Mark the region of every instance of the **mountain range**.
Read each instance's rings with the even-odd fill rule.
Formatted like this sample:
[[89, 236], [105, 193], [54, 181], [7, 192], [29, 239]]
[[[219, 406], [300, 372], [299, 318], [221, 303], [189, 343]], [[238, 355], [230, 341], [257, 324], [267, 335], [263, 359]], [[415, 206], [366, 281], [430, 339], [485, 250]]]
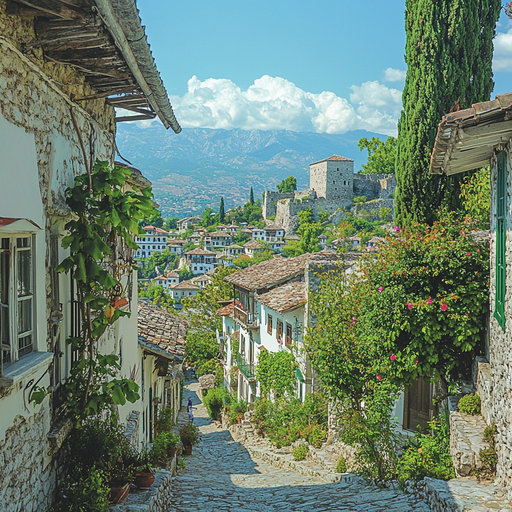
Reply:
[[335, 154], [354, 159], [356, 173], [366, 161], [366, 152], [361, 152], [357, 146], [359, 139], [380, 135], [362, 130], [352, 131], [339, 135], [334, 134], [303, 133], [281, 130], [269, 131], [255, 130], [249, 131], [239, 130], [185, 129], [178, 135], [155, 122], [146, 127], [132, 123], [122, 123], [118, 125], [117, 142], [120, 154], [134, 166], [140, 169], [153, 184], [154, 195], [164, 217], [177, 216], [181, 217], [201, 212], [207, 207], [218, 208], [221, 196], [224, 197], [226, 209], [243, 204], [248, 201], [251, 186], [257, 199], [266, 190], [274, 190], [281, 180], [291, 175], [296, 177], [299, 190], [309, 187], [309, 164]]

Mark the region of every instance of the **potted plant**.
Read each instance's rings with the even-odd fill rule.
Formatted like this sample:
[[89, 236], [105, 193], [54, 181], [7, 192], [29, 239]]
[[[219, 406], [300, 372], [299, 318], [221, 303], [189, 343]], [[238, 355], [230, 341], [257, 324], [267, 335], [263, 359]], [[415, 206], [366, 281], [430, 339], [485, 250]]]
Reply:
[[198, 430], [196, 426], [191, 423], [184, 425], [180, 430], [180, 435], [181, 441], [185, 449], [185, 455], [191, 455], [192, 451], [192, 446], [198, 443]]
[[155, 479], [155, 470], [151, 464], [152, 460], [152, 456], [150, 451], [145, 447], [140, 453], [138, 457], [138, 464], [136, 468], [137, 472], [133, 483], [140, 488], [148, 488], [154, 483]]

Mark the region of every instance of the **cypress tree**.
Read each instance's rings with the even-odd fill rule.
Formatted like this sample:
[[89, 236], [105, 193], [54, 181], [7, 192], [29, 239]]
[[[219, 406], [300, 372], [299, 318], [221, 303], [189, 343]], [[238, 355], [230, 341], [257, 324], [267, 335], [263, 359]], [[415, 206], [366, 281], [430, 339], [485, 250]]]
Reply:
[[251, 186], [250, 193], [249, 204], [254, 205], [254, 196], [253, 189]]
[[225, 214], [224, 199], [225, 198], [221, 197], [219, 209], [219, 222], [223, 223], [225, 218]]
[[466, 108], [475, 103], [489, 100], [494, 86], [492, 70], [493, 40], [501, 6], [500, 0], [406, 0], [405, 24], [407, 40], [406, 53], [407, 74], [403, 94], [403, 109], [398, 128], [398, 146], [396, 170], [397, 179], [396, 208], [396, 220], [401, 226], [415, 221], [433, 223], [436, 211], [440, 205], [453, 209], [459, 208], [460, 175], [449, 177], [428, 174], [430, 158], [437, 132], [437, 127], [444, 114]]

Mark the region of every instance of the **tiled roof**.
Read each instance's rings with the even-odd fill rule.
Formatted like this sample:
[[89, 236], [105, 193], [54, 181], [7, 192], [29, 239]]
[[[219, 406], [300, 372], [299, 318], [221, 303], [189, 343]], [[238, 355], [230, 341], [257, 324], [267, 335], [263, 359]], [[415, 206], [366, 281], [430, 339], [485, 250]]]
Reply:
[[173, 290], [199, 290], [200, 288], [191, 281], [193, 280], [186, 280], [173, 287]]
[[166, 271], [165, 274], [167, 278], [179, 278], [179, 273], [173, 270], [174, 271]]
[[204, 255], [213, 256], [217, 253], [201, 248], [197, 248], [184, 253], [187, 255]]
[[294, 309], [307, 301], [307, 291], [306, 284], [302, 282], [293, 282], [295, 283], [288, 284], [275, 288], [267, 293], [257, 296], [257, 299], [260, 303], [276, 312], [281, 313]]
[[252, 240], [247, 242], [246, 242], [244, 246], [245, 247], [249, 249], [259, 249], [263, 248], [263, 245], [257, 240]]
[[151, 344], [168, 353], [183, 357], [186, 343], [188, 324], [182, 317], [172, 315], [158, 306], [147, 303], [139, 300], [138, 307], [138, 334], [139, 338], [146, 343]]
[[239, 271], [226, 277], [225, 280], [243, 288], [253, 291], [269, 288], [297, 277], [303, 276], [306, 266], [309, 261], [334, 261], [340, 258], [338, 254], [332, 251], [322, 251], [315, 253], [307, 253], [294, 258], [275, 257], [272, 259]]
[[239, 245], [235, 244], [233, 244], [231, 245], [226, 247], [225, 249], [243, 249], [243, 247]]
[[314, 165], [322, 162], [329, 161], [348, 161], [353, 162], [353, 160], [352, 159], [341, 156], [335, 154], [328, 158], [323, 159], [319, 161], [315, 162], [309, 165]]
[[226, 305], [222, 307], [216, 311], [216, 314], [220, 316], [227, 316], [232, 317], [234, 313], [234, 301], [230, 302], [232, 303]]
[[211, 237], [217, 237], [232, 238], [232, 234], [224, 231], [216, 231], [218, 232], [213, 232], [208, 235]]
[[204, 282], [208, 281], [207, 282], [211, 281], [211, 277], [205, 274], [202, 275], [191, 279], [191, 280], [193, 283]]
[[272, 223], [268, 223], [265, 227], [264, 229], [267, 230], [283, 230], [285, 229], [281, 226], [276, 225], [278, 224]]

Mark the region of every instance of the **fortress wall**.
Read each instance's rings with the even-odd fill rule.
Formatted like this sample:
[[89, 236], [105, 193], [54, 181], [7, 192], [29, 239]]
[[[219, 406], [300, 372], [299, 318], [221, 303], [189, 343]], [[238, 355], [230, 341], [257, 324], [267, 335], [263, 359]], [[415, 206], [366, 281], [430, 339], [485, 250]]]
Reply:
[[391, 193], [395, 193], [396, 189], [396, 176], [393, 174], [354, 174], [353, 196], [365, 196], [369, 199], [379, 199], [377, 198], [387, 199]]
[[294, 198], [295, 193], [282, 193], [271, 191], [265, 191], [265, 197], [263, 202], [262, 215], [265, 220], [269, 217], [276, 216], [277, 212], [276, 208], [277, 206], [277, 202], [285, 199]]

